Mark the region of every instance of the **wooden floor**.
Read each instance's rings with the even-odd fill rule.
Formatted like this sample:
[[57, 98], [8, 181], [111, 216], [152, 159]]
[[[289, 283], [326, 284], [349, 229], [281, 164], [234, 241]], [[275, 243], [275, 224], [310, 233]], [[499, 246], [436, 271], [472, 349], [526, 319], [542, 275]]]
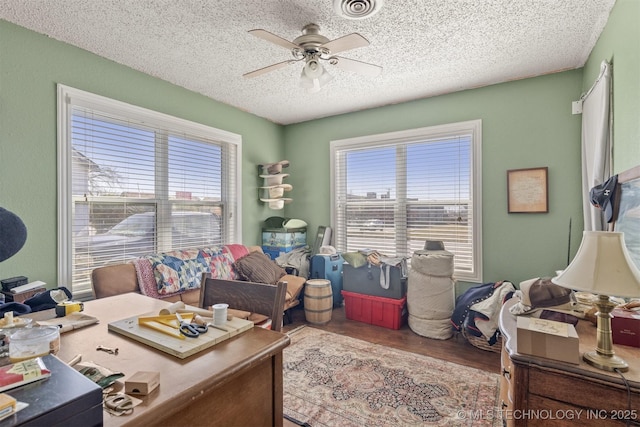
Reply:
[[283, 333], [302, 325], [305, 325], [391, 347], [436, 358], [495, 373], [500, 373], [500, 355], [496, 352], [479, 349], [468, 343], [462, 336], [456, 335], [452, 338], [447, 340], [432, 339], [423, 337], [415, 333], [406, 325], [398, 330], [393, 330], [346, 319], [344, 307], [333, 309], [331, 321], [325, 325], [312, 325], [306, 322], [303, 308], [297, 307], [292, 310], [292, 323], [283, 325]]

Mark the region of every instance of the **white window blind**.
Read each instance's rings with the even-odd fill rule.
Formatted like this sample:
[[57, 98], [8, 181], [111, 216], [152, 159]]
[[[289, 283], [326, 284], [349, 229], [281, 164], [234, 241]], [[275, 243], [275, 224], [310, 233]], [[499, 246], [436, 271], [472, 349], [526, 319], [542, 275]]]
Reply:
[[60, 185], [62, 194], [60, 231], [62, 266], [59, 277], [62, 282], [71, 285], [74, 296], [90, 292], [90, 272], [96, 267], [123, 262], [148, 254], [173, 250], [214, 246], [239, 240], [237, 190], [239, 183], [237, 165], [240, 148], [240, 136], [61, 86], [59, 90], [59, 121], [64, 131], [60, 134], [61, 168]]
[[447, 250], [454, 253], [455, 274], [458, 279], [481, 282], [480, 173], [481, 121], [473, 121], [349, 139], [331, 142], [333, 224], [335, 231], [334, 243], [339, 251], [350, 252], [366, 249], [374, 249], [388, 256], [411, 257], [414, 251], [424, 248], [426, 239], [443, 241]]

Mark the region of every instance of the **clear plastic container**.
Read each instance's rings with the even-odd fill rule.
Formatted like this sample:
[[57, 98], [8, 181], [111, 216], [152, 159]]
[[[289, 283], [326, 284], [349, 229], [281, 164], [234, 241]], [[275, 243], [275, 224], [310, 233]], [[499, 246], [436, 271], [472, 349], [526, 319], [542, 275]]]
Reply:
[[17, 329], [21, 328], [30, 327], [33, 319], [27, 318], [7, 316], [5, 313], [5, 317], [0, 319], [0, 357], [7, 357], [9, 349], [9, 342], [11, 334], [15, 333]]
[[50, 354], [57, 354], [60, 347], [60, 339], [59, 328], [56, 326], [36, 326], [38, 327], [22, 328], [11, 334], [9, 342], [9, 358], [11, 363], [15, 363], [20, 361], [43, 356]]

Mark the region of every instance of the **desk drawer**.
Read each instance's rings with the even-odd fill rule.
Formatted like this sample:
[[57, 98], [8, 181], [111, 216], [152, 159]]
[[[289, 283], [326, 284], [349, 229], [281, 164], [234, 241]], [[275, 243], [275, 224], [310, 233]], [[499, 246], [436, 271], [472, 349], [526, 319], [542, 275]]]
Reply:
[[609, 419], [605, 418], [605, 412], [601, 413], [581, 407], [571, 405], [536, 395], [530, 393], [529, 398], [529, 411], [523, 412], [527, 427], [564, 427], [569, 426], [592, 427], [622, 427], [626, 424], [622, 421]]
[[[582, 407], [598, 409], [609, 411], [627, 409], [627, 391], [621, 385], [613, 384], [607, 384], [565, 372], [559, 373], [552, 370], [547, 370], [534, 367], [530, 367], [529, 384], [529, 393], [540, 396], [544, 396], [554, 400]], [[640, 411], [640, 397], [637, 390], [632, 390], [631, 403], [631, 408]]]
[[513, 390], [512, 377], [511, 373], [513, 366], [509, 357], [504, 347], [504, 342], [501, 354], [501, 369], [500, 392], [500, 409], [502, 413], [502, 418], [507, 427], [511, 427], [514, 425], [514, 421], [510, 416], [514, 408], [513, 401]]

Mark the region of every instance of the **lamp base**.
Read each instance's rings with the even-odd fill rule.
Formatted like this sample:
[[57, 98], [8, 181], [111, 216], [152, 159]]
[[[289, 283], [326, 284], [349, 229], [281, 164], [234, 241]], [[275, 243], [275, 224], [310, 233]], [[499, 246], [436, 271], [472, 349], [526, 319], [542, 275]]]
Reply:
[[585, 362], [597, 368], [608, 371], [613, 371], [617, 370], [621, 372], [626, 372], [629, 368], [628, 364], [621, 358], [615, 355], [609, 356], [604, 356], [600, 354], [595, 351], [591, 351], [583, 353], [583, 358]]

